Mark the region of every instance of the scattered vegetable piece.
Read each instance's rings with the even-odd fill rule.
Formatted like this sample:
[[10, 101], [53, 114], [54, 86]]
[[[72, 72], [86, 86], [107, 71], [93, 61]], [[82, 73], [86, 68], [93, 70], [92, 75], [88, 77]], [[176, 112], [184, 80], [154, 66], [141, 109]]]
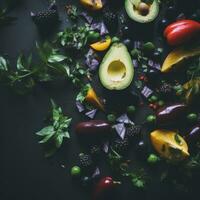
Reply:
[[150, 136], [152, 144], [155, 149], [160, 155], [161, 156], [167, 159], [174, 161], [179, 161], [184, 159], [190, 155], [188, 151], [188, 146], [184, 139], [174, 131], [162, 130], [156, 130], [152, 132], [151, 132]]
[[103, 4], [102, 0], [80, 0], [80, 2], [82, 5], [90, 10], [95, 10], [93, 11], [100, 10], [103, 8]]
[[178, 21], [173, 23], [168, 26], [167, 27], [164, 32], [164, 37], [166, 37], [168, 44], [174, 46], [181, 45], [185, 43], [186, 43], [192, 39], [200, 33], [200, 23], [196, 21], [192, 20], [180, 20]]
[[104, 51], [109, 48], [109, 47], [111, 43], [111, 38], [110, 37], [106, 37], [105, 39], [98, 42], [94, 43], [90, 45], [91, 48], [97, 51]]

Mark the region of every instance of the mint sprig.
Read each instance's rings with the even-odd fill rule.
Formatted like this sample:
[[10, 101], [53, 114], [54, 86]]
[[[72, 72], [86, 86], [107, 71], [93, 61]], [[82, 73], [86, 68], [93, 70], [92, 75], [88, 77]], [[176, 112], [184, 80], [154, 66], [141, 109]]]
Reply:
[[49, 157], [53, 155], [61, 146], [63, 144], [64, 138], [70, 139], [69, 131], [69, 127], [71, 123], [72, 119], [67, 116], [64, 115], [62, 110], [61, 107], [57, 106], [53, 100], [51, 100], [52, 107], [51, 116], [50, 121], [49, 119], [50, 124], [47, 126], [41, 129], [40, 131], [36, 133], [41, 139], [39, 142], [41, 144], [45, 145], [45, 157]]

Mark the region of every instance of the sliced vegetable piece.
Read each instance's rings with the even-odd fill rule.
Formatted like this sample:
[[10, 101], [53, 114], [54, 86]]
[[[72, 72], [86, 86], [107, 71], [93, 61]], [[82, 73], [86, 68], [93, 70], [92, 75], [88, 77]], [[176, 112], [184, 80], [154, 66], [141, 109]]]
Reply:
[[193, 48], [185, 47], [181, 47], [174, 50], [170, 53], [169, 54], [166, 58], [162, 66], [161, 71], [161, 72], [166, 73], [171, 71], [175, 69], [183, 62], [187, 59], [200, 55], [200, 46], [196, 47], [191, 47]]
[[105, 39], [95, 43], [91, 44], [90, 47], [97, 51], [104, 51], [109, 48], [110, 45], [112, 40], [111, 39], [110, 37], [106, 37]]
[[90, 84], [88, 84], [84, 86], [78, 95], [76, 100], [81, 102], [81, 103], [85, 101], [90, 104], [98, 108], [103, 111], [105, 110], [104, 107], [103, 103], [102, 102]]
[[103, 8], [103, 4], [102, 0], [80, 0], [80, 3], [85, 7], [91, 10], [95, 10], [93, 11], [98, 10], [99, 10]]
[[190, 155], [188, 151], [188, 146], [186, 142], [177, 132], [166, 130], [159, 130], [159, 129], [152, 132], [151, 132], [150, 136], [152, 144], [155, 149], [160, 155], [162, 157], [172, 161], [179, 161], [184, 159]]

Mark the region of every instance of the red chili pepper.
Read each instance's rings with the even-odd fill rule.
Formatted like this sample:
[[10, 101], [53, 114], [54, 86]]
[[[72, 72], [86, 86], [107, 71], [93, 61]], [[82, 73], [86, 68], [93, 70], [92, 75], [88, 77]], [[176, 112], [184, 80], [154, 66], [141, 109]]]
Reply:
[[174, 46], [183, 44], [189, 41], [200, 33], [200, 23], [196, 21], [192, 20], [180, 20], [167, 26], [165, 30], [164, 31], [164, 37], [166, 37], [168, 44]]

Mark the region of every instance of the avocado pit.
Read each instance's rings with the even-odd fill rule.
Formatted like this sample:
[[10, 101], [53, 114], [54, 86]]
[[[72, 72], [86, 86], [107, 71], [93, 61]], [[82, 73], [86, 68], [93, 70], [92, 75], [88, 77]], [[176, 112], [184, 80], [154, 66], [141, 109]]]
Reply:
[[150, 6], [147, 4], [143, 2], [140, 2], [137, 9], [138, 9], [138, 12], [143, 16], [144, 16], [148, 15], [150, 10]]
[[116, 61], [111, 62], [109, 66], [108, 67], [108, 68], [107, 72], [109, 77], [112, 82], [119, 82], [123, 80], [125, 78], [126, 74], [126, 68], [124, 64], [119, 60], [114, 60]]

